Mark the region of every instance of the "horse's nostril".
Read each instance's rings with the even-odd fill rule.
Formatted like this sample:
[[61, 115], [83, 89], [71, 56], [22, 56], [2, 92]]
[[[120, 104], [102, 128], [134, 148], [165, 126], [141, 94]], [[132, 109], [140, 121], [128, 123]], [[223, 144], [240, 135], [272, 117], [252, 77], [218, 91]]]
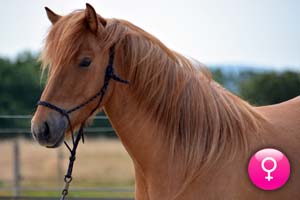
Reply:
[[48, 139], [49, 139], [50, 135], [50, 130], [49, 126], [47, 122], [44, 122], [45, 128], [44, 133], [44, 137]]

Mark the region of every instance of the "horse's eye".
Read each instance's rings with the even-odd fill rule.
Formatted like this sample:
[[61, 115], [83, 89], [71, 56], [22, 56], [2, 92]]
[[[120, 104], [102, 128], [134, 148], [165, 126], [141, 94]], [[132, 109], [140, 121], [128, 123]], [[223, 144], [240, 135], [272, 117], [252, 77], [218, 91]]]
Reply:
[[91, 63], [92, 61], [90, 57], [84, 57], [80, 62], [79, 66], [85, 68], [83, 67], [88, 67]]

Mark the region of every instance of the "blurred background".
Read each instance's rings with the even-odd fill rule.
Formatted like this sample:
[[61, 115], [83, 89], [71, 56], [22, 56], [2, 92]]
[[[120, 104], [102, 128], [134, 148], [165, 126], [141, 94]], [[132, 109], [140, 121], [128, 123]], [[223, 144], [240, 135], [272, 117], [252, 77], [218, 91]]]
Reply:
[[[256, 106], [278, 103], [300, 95], [300, 1], [294, 0], [254, 0], [250, 1], [232, 0], [209, 0], [162, 1], [156, 0], [149, 1], [133, 0], [122, 1], [112, 0], [90, 0], [89, 2], [101, 16], [125, 19], [137, 25], [156, 36], [169, 47], [187, 56], [198, 60], [206, 65], [212, 72], [213, 78], [229, 90]], [[40, 78], [40, 64], [37, 60], [45, 37], [50, 25], [43, 7], [47, 6], [57, 13], [63, 15], [77, 9], [84, 9], [86, 1], [81, 0], [71, 1], [47, 0], [33, 1], [10, 0], [2, 2], [0, 8], [0, 116], [0, 198], [6, 196], [59, 196], [64, 174], [68, 163], [68, 151], [63, 147], [54, 150], [41, 147], [32, 140], [30, 132], [30, 120], [44, 85]], [[74, 197], [133, 197], [134, 179], [133, 168], [130, 158], [117, 138], [105, 115], [102, 113], [97, 116], [92, 126], [87, 131], [87, 141], [85, 145], [80, 145], [74, 171], [74, 179], [72, 183], [70, 195]]]

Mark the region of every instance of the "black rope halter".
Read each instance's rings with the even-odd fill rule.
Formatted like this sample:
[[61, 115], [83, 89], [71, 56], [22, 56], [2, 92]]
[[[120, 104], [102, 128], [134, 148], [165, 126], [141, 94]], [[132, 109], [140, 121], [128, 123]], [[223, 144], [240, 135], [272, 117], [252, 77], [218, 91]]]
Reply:
[[59, 107], [46, 101], [38, 101], [37, 106], [44, 106], [51, 109], [56, 111], [67, 118], [69, 127], [71, 132], [73, 147], [72, 145], [72, 149], [65, 140], [64, 143], [67, 148], [70, 152], [69, 163], [67, 173], [64, 178], [65, 184], [62, 193], [61, 200], [64, 200], [68, 193], [69, 187], [72, 180], [72, 174], [74, 162], [76, 158], [76, 150], [81, 139], [84, 144], [84, 129], [85, 121], [81, 123], [81, 126], [75, 139], [74, 136], [74, 131], [71, 122], [70, 118], [70, 114], [82, 108], [99, 97], [98, 103], [90, 113], [89, 116], [93, 115], [100, 105], [106, 92], [110, 82], [110, 80], [114, 80], [123, 83], [128, 84], [129, 82], [118, 77], [114, 72], [113, 65], [115, 53], [115, 44], [110, 48], [109, 57], [109, 62], [106, 68], [104, 80], [104, 83], [100, 90], [93, 96], [86, 101], [68, 110]]

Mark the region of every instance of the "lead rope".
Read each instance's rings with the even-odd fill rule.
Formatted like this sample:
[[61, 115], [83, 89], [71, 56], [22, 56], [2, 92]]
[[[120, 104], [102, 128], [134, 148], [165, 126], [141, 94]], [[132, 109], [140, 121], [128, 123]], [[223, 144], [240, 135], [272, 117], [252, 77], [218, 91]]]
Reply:
[[[75, 158], [76, 160], [76, 151], [79, 143], [82, 138], [82, 142], [84, 143], [84, 134], [83, 129], [84, 125], [82, 124], [76, 137], [74, 142], [73, 143], [73, 148], [71, 149], [69, 145], [65, 142], [64, 142], [66, 146], [70, 152], [69, 163], [67, 173], [64, 177], [64, 186], [62, 191], [60, 200], [65, 200], [65, 197], [68, 195], [69, 191], [69, 187], [72, 180], [72, 174]], [[73, 133], [71, 133], [73, 137], [71, 138], [75, 137], [73, 135]]]

